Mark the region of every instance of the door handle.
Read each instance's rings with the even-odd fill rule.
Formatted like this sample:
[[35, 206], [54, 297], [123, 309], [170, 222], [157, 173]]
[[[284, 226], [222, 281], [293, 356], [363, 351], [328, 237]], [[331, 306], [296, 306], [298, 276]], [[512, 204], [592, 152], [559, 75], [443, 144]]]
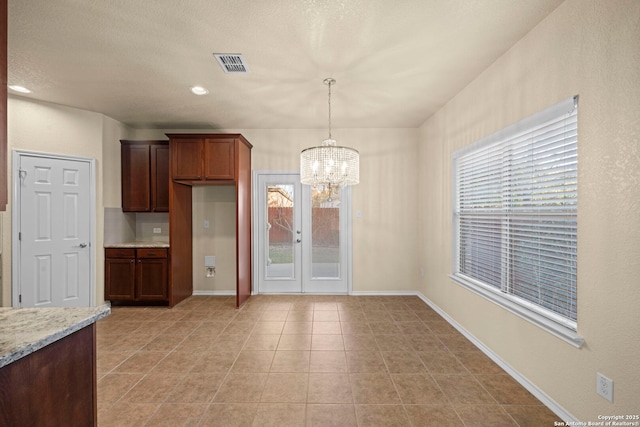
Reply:
[[301, 243], [301, 239], [299, 237], [297, 240], [296, 238], [296, 243]]
[[87, 247], [87, 243], [80, 243], [77, 247], [81, 248], [85, 248]]

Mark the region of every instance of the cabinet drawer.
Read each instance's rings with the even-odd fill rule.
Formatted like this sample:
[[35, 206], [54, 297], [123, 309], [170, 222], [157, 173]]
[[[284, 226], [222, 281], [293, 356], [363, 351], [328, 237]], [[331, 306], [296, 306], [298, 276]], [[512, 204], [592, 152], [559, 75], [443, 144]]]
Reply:
[[107, 258], [135, 258], [135, 249], [119, 248], [109, 248], [105, 250], [106, 259]]
[[137, 258], [167, 258], [167, 249], [163, 248], [137, 248]]

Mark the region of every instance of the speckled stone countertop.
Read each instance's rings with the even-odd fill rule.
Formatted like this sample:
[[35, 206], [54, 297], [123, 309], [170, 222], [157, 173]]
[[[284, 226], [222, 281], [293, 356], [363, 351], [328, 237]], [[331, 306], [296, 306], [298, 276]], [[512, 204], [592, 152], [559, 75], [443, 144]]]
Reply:
[[0, 308], [0, 368], [5, 366], [42, 348], [81, 329], [110, 314], [110, 308], [107, 304], [98, 307], [78, 308]]
[[126, 242], [109, 244], [105, 244], [103, 248], [169, 248], [170, 246], [168, 242], [156, 241], [134, 241], [132, 242]]

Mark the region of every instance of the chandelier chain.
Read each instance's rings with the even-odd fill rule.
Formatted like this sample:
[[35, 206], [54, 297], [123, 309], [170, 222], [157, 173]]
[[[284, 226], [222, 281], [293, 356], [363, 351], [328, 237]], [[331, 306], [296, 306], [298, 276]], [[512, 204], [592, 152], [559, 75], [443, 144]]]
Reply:
[[331, 79], [328, 83], [328, 110], [329, 114], [328, 121], [329, 135], [329, 139], [332, 139], [331, 128], [332, 123], [331, 120], [331, 88], [332, 82]]

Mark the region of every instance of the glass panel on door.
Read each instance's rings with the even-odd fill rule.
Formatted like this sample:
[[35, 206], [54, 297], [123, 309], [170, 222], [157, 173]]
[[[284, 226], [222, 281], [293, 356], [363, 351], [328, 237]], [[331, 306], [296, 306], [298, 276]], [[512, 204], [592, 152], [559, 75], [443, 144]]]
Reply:
[[295, 201], [294, 186], [290, 184], [267, 184], [266, 189], [267, 230], [268, 250], [266, 261], [266, 278], [294, 278], [295, 271], [294, 267], [295, 257], [294, 242], [298, 237], [294, 228], [294, 205]]
[[312, 279], [340, 278], [341, 262], [340, 227], [340, 207], [341, 199], [339, 189], [326, 186], [320, 185], [311, 188], [311, 275]]
[[300, 292], [302, 285], [302, 260], [301, 200], [301, 187], [298, 174], [258, 174], [257, 179], [258, 202], [256, 219], [254, 230], [256, 237], [256, 263], [260, 267], [256, 269], [257, 279], [257, 288], [259, 293], [286, 293]]

